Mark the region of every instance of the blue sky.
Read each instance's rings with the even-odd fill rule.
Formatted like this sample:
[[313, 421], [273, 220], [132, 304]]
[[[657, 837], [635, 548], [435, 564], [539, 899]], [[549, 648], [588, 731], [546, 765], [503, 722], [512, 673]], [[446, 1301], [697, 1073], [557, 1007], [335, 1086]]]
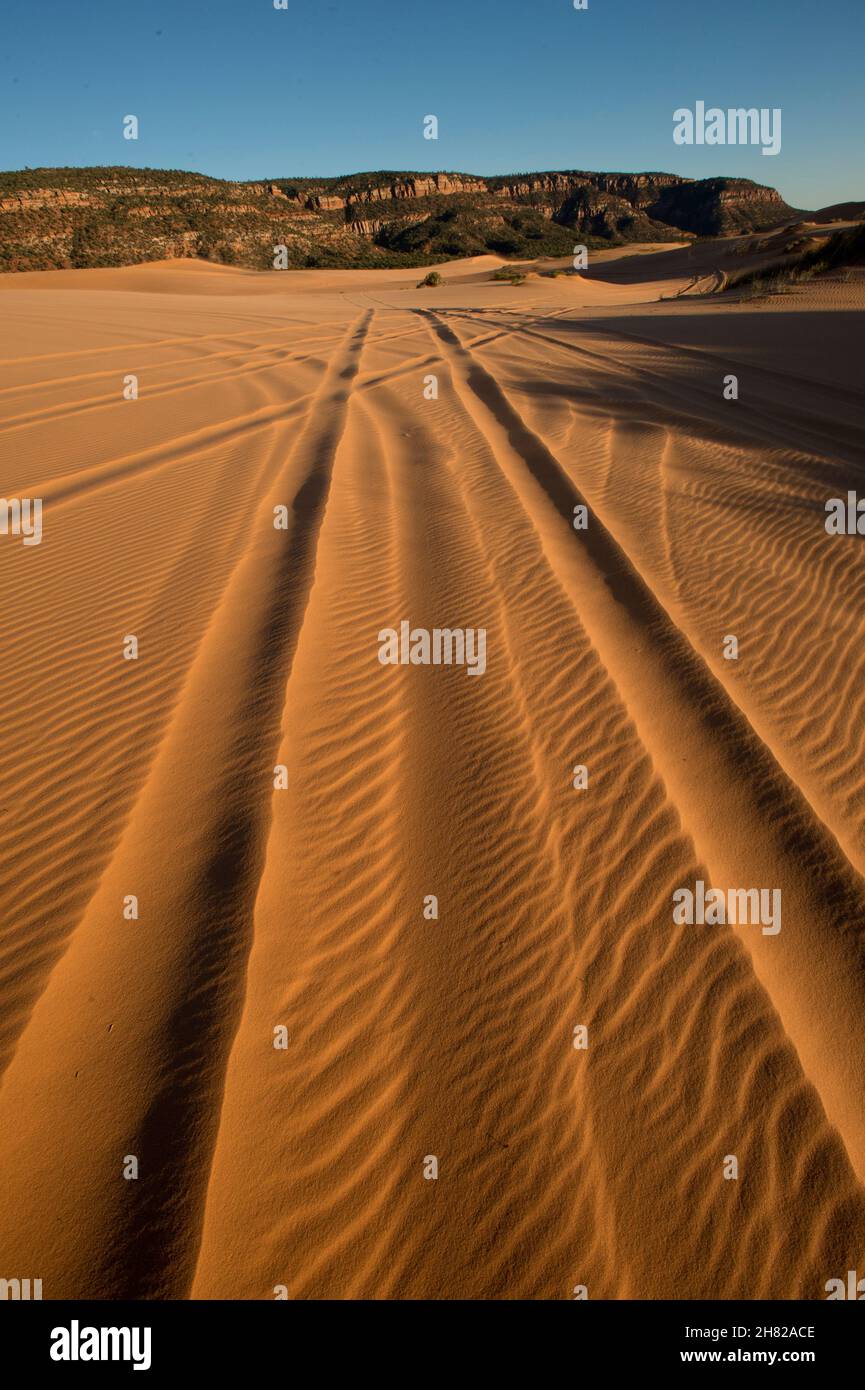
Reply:
[[[542, 169], [664, 170], [692, 177], [732, 174], [772, 184], [794, 205], [812, 208], [865, 195], [864, 0], [590, 0], [587, 12], [574, 11], [572, 0], [290, 0], [287, 12], [267, 0], [3, 0], [4, 33], [0, 45], [0, 167], [111, 164], [180, 168], [236, 179], [335, 174], [374, 169], [449, 169], [485, 174]], [[767, 158], [753, 147], [682, 147], [672, 143], [673, 111], [700, 99], [710, 105], [782, 108], [781, 154]], [[122, 118], [131, 113], [141, 121], [138, 142], [122, 139]], [[423, 140], [422, 120], [429, 113], [439, 117], [439, 140]]]

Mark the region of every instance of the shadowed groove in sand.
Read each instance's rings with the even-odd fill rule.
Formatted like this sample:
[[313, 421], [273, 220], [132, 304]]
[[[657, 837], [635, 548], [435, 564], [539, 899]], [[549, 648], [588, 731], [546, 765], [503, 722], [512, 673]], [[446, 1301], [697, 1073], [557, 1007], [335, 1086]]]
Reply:
[[[865, 571], [859, 538], [827, 538], [823, 527], [825, 498], [856, 486], [861, 470], [861, 446], [853, 456], [844, 444], [861, 438], [865, 412], [864, 393], [793, 375], [813, 418], [823, 412], [819, 457], [761, 443], [783, 404], [783, 373], [743, 363], [751, 408], [742, 415], [735, 406], [736, 428], [722, 427], [719, 399], [706, 395], [706, 365], [717, 371], [723, 358], [619, 330], [617, 320], [584, 321], [621, 341], [626, 358], [595, 352], [527, 327], [526, 336], [556, 353], [543, 383], [527, 367], [525, 353], [493, 358], [496, 370], [507, 369], [508, 386], [547, 430], [554, 405], [554, 448], [570, 474], [577, 455], [586, 490], [613, 526], [621, 545], [633, 557], [685, 632], [842, 846], [857, 871], [865, 873], [865, 796], [860, 769], [865, 730], [859, 626]], [[732, 664], [710, 660], [728, 630], [742, 633], [745, 660]], [[652, 384], [659, 364], [681, 387], [681, 400]], [[596, 417], [605, 423], [603, 452], [587, 437], [586, 420]], [[642, 381], [646, 347], [653, 349], [653, 371]], [[577, 383], [568, 362], [576, 353], [584, 363]], [[665, 443], [660, 453], [653, 447], [660, 431]], [[662, 548], [652, 542], [656, 527]]]
[[[743, 442], [716, 444], [723, 432], [674, 407], [667, 385], [688, 384], [671, 355], [656, 356], [661, 381], [628, 375], [632, 349], [585, 359], [520, 325], [545, 326], [535, 311], [475, 316], [465, 339], [502, 391], [490, 406], [453, 345], [380, 300], [396, 333], [368, 334], [346, 406], [343, 355], [300, 426], [289, 421], [77, 498], [27, 578], [26, 601], [0, 615], [0, 636], [14, 639], [8, 705], [32, 698], [33, 754], [3, 847], [25, 871], [3, 946], [30, 966], [32, 909], [52, 909], [44, 881], [55, 845], [89, 890], [95, 855], [82, 832], [93, 807], [112, 838], [135, 779], [113, 786], [139, 717], [150, 744], [129, 750], [140, 769], [175, 705], [96, 909], [87, 909], [36, 1011], [8, 1074], [18, 1085], [1, 1104], [4, 1167], [3, 1248], [9, 1215], [42, 1247], [55, 1288], [91, 1289], [93, 1260], [76, 1263], [72, 1242], [109, 1254], [97, 1275], [107, 1285], [148, 1202], [154, 1227], [137, 1286], [155, 1297], [170, 1291], [159, 1264], [190, 1270], [202, 1234], [191, 1296], [268, 1298], [284, 1282], [293, 1297], [566, 1297], [579, 1277], [600, 1297], [820, 1297], [825, 1273], [856, 1265], [865, 1230], [863, 1195], [821, 1104], [826, 1073], [802, 1067], [802, 1019], [790, 1021], [791, 988], [764, 989], [736, 933], [673, 930], [668, 913], [672, 887], [713, 873], [711, 835], [694, 852], [687, 803], [665, 777], [671, 752], [622, 675], [656, 657], [650, 609], [629, 601], [629, 571], [665, 605], [674, 579], [684, 586], [666, 612], [712, 665], [690, 619], [701, 597], [769, 625], [773, 601], [782, 617], [765, 675], [781, 663], [781, 707], [824, 745], [830, 775], [840, 752], [855, 766], [858, 717], [797, 701], [797, 681], [831, 684], [813, 646], [786, 660], [800, 615], [851, 574], [838, 549], [797, 548], [793, 493], [828, 478], [810, 459], [754, 450], [750, 494], [733, 486]], [[423, 671], [380, 672], [374, 634], [400, 617], [487, 623], [491, 660], [483, 682]], [[741, 559], [705, 578], [689, 547], [708, 550], [716, 515], [726, 541], [764, 490], [772, 505], [765, 594], [748, 610]], [[267, 533], [270, 500], [286, 502], [301, 551], [318, 515], [305, 607]], [[120, 684], [111, 677], [111, 634], [130, 603], [147, 621], [148, 664]], [[597, 506], [611, 542], [574, 577], [570, 507], [585, 496]], [[262, 644], [285, 651], [277, 594], [303, 609], [282, 695], [269, 684]], [[67, 767], [42, 820], [39, 784], [83, 715], [84, 778]], [[331, 391], [346, 419], [329, 483], [310, 469]], [[88, 635], [73, 651], [49, 622], [27, 625], [48, 604], [59, 573], [67, 582], [62, 611]], [[118, 894], [152, 868], [138, 940], [116, 923]], [[148, 426], [188, 441], [198, 408], [176, 394]], [[78, 449], [59, 447], [59, 416], [31, 433], [50, 467], [74, 473]], [[218, 499], [242, 481], [264, 524], [251, 539]], [[674, 750], [674, 764], [714, 746], [711, 701]], [[30, 1202], [47, 1151], [64, 1153], [69, 1183]], [[116, 1154], [141, 1149], [144, 1184], [118, 1188]], [[128, 519], [146, 532], [126, 555], [97, 541]], [[688, 674], [663, 688], [679, 711], [707, 694]], [[244, 418], [253, 402], [235, 383], [210, 416]], [[578, 757], [592, 766], [591, 804], [569, 789], [569, 764]], [[272, 759], [289, 766], [289, 788], [262, 810]], [[758, 825], [768, 873], [787, 859], [783, 824], [774, 842]], [[443, 913], [435, 928], [419, 921], [421, 895], [440, 887]], [[418, 1160], [431, 1149], [443, 1157], [440, 1187], [423, 1184]], [[574, 487], [555, 502], [555, 475], [541, 451], [526, 462], [533, 435]], [[225, 603], [225, 565], [237, 558], [251, 581]], [[589, 1021], [594, 1046], [579, 1058], [568, 1036], [575, 1020]], [[744, 1180], [724, 1186], [718, 1157], [740, 1151]], [[266, 364], [249, 378], [273, 401], [280, 375]], [[643, 540], [625, 512], [642, 509], [663, 534]], [[425, 371], [440, 375], [441, 399], [418, 406]], [[275, 1021], [290, 1025], [290, 1051], [275, 1054], [269, 1033]], [[17, 1166], [16, 1126], [30, 1127], [29, 1162]], [[632, 631], [617, 652], [612, 608], [627, 615]], [[292, 363], [286, 390], [319, 384]], [[610, 602], [601, 616], [588, 564]], [[831, 925], [818, 901], [816, 947]], [[280, 702], [282, 744], [267, 718]], [[0, 774], [14, 779], [14, 738]], [[108, 767], [95, 779], [102, 730]], [[727, 831], [723, 798], [712, 830]], [[81, 591], [104, 587], [103, 608]], [[107, 426], [97, 449], [118, 448]], [[304, 425], [306, 454], [290, 449]]]
[[[192, 1276], [195, 1249], [194, 1224], [203, 1202], [202, 1172], [217, 1129], [219, 1108], [210, 1078], [228, 1053], [240, 1003], [239, 977], [248, 953], [252, 904], [263, 861], [265, 827], [269, 818], [268, 779], [262, 777], [262, 750], [275, 748], [284, 692], [312, 578], [315, 549], [351, 384], [358, 371], [361, 350], [372, 318], [371, 312], [352, 334], [335, 379], [344, 384], [323, 394], [309, 427], [307, 475], [290, 505], [295, 522], [286, 540], [282, 561], [271, 577], [268, 606], [258, 617], [259, 670], [251, 673], [248, 705], [237, 710], [236, 735], [212, 831], [212, 854], [190, 882], [187, 923], [186, 990], [163, 1025], [162, 1042], [168, 1070], [135, 1139], [154, 1170], [146, 1188], [151, 1200], [142, 1201], [111, 1255], [112, 1274], [106, 1284], [116, 1290], [120, 1279], [128, 1297], [142, 1297], [153, 1285], [164, 1290], [166, 1275], [178, 1293], [185, 1291]], [[189, 1193], [161, 1219], [160, 1204], [164, 1188]], [[166, 1252], [185, 1230], [185, 1251], [176, 1250], [170, 1263]]]
[[[761, 446], [776, 449], [784, 442], [796, 455], [810, 447], [809, 468], [813, 470], [820, 460], [828, 482], [837, 472], [837, 465], [822, 461], [831, 456], [843, 458], [848, 469], [862, 470], [862, 433], [865, 410], [861, 392], [820, 384], [820, 396], [827, 396], [839, 407], [830, 419], [816, 407], [782, 400], [776, 405], [768, 392], [784, 385], [784, 375], [761, 366], [739, 364], [702, 350], [689, 349], [622, 331], [617, 320], [574, 319], [551, 315], [509, 324], [469, 345], [474, 349], [517, 335], [542, 342], [546, 348], [574, 356], [603, 373], [602, 391], [592, 379], [553, 384], [531, 380], [532, 393], [570, 396], [588, 410], [607, 415], [614, 402], [617, 414], [634, 413], [667, 428], [672, 421], [710, 441], [746, 448], [759, 438]], [[738, 403], [735, 418], [719, 394], [704, 383], [710, 366], [717, 381], [734, 368], [748, 381], [748, 393]], [[587, 347], [583, 334], [611, 339], [630, 355], [626, 361], [605, 347]], [[450, 311], [476, 328], [479, 315], [465, 311]], [[695, 413], [687, 396], [696, 397], [700, 409]], [[649, 364], [645, 361], [647, 347], [655, 355]], [[802, 386], [815, 384], [803, 377]], [[680, 381], [689, 387], [684, 393]]]
[[[146, 1179], [126, 1187], [125, 1202], [111, 1201], [102, 1217], [110, 1223], [97, 1249], [76, 1252], [89, 1266], [86, 1288], [68, 1288], [70, 1295], [145, 1297], [183, 1295], [191, 1278], [210, 1151], [218, 1122], [221, 1075], [242, 995], [244, 967], [272, 784], [269, 768], [278, 736], [285, 685], [312, 578], [316, 543], [348, 399], [370, 320], [367, 314], [335, 360], [291, 466], [302, 469], [290, 507], [290, 531], [275, 533], [271, 516], [263, 516], [270, 567], [256, 579], [256, 555], [244, 557], [255, 582], [256, 606], [246, 611], [245, 666], [230, 724], [222, 732], [230, 741], [210, 775], [209, 800], [193, 812], [204, 820], [193, 831], [201, 852], [169, 892], [165, 904], [185, 922], [182, 965], [167, 983], [158, 1018], [148, 1020], [148, 1049], [156, 1064], [146, 1090], [146, 1104], [128, 1135], [128, 1151], [140, 1154]], [[119, 854], [127, 854], [134, 841], [136, 814], [133, 810]], [[111, 1087], [111, 1056], [103, 1053], [104, 1086]], [[204, 700], [204, 718], [209, 697], [199, 681], [195, 699]], [[188, 691], [178, 706], [189, 722]], [[194, 744], [180, 754], [187, 761], [196, 759]], [[133, 1047], [135, 1038], [121, 1037], [118, 1046]]]
[[[823, 981], [823, 993], [840, 976], [848, 993], [848, 1013], [865, 990], [865, 966], [861, 934], [865, 913], [864, 886], [826, 827], [787, 777], [726, 692], [670, 618], [596, 514], [588, 530], [571, 534], [616, 604], [650, 641], [646, 653], [663, 684], [699, 729], [707, 764], [728, 779], [731, 805], [744, 794], [784, 855], [784, 878], [804, 913], [807, 901], [814, 912], [810, 883], [820, 882], [826, 937], [822, 946], [833, 953]], [[507, 436], [509, 444], [560, 517], [570, 527], [575, 505], [585, 501], [544, 442], [527, 426], [491, 374], [433, 312], [420, 310], [460, 366], [468, 388]], [[804, 1012], [811, 1036], [799, 1035], [798, 1041], [816, 1065], [815, 1036], [824, 1037], [820, 1070], [826, 1079], [837, 1065], [850, 1083], [848, 1060], [832, 1053], [830, 1020], [816, 1008], [804, 984], [809, 977], [801, 960], [788, 954], [787, 937], [773, 962], [759, 936], [751, 946], [771, 974], [777, 973], [781, 951], [791, 978], [786, 982], [794, 1013]], [[824, 1098], [836, 1123], [841, 1123], [855, 1169], [865, 1173], [865, 1137], [850, 1098], [842, 1101], [843, 1121], [831, 1100], [844, 1094], [832, 1080]], [[695, 812], [694, 789], [688, 789], [691, 814]]]
[[[785, 1277], [811, 1291], [847, 1209], [853, 1230], [863, 1229], [852, 1174], [739, 943], [731, 936], [670, 931], [669, 888], [699, 871], [657, 776], [542, 552], [532, 524], [506, 486], [479, 431], [444, 388], [439, 405], [419, 422], [406, 383], [395, 382], [351, 403], [371, 425], [349, 442], [383, 442], [393, 467], [401, 541], [396, 576], [406, 613], [482, 613], [497, 657], [482, 681], [379, 681], [369, 638], [392, 609], [391, 567], [368, 544], [384, 505], [367, 491], [364, 452], [347, 447], [320, 540], [316, 588], [288, 693], [296, 807], [278, 803], [259, 900], [246, 1006], [229, 1072], [194, 1293], [198, 1297], [270, 1297], [269, 1283], [287, 1282], [292, 1297], [566, 1297], [578, 1267], [598, 1294], [783, 1295]], [[742, 1220], [727, 1220], [732, 1194], [720, 1197], [713, 1145], [726, 1140], [731, 1110], [749, 1156], [775, 1165], [782, 1178], [763, 1203], [756, 1185], [741, 1200]], [[774, 1095], [798, 1107], [801, 1138], [737, 1104], [763, 1054]], [[562, 760], [573, 743], [588, 750], [597, 779], [591, 817], [565, 788]], [[766, 1206], [781, 1231], [781, 1211], [801, 1213], [815, 1246], [806, 1252], [765, 1239]], [[814, 1192], [801, 1177], [815, 1142], [824, 1144], [819, 1193], [835, 1236], [806, 1214]], [[446, 884], [446, 906], [438, 926], [424, 928], [412, 910], [422, 882]], [[261, 1044], [267, 1021], [290, 1016], [295, 1042], [277, 1066]], [[597, 1050], [576, 1070], [568, 1034], [575, 1016], [592, 1022]], [[418, 1158], [433, 1147], [445, 1156], [440, 1196], [421, 1183]], [[284, 939], [285, 893], [306, 928], [302, 941]], [[278, 1114], [267, 1165], [256, 1164], [256, 1135]], [[700, 1212], [699, 1260], [688, 1232], [688, 1197]], [[375, 567], [387, 570], [387, 604], [375, 610]], [[389, 693], [376, 742], [374, 716], [378, 688]], [[394, 745], [396, 692], [402, 692], [404, 734]], [[730, 1036], [710, 1047], [715, 1018]], [[348, 738], [358, 753], [346, 764], [341, 754]], [[345, 515], [358, 519], [355, 549]]]
[[[653, 644], [662, 646], [671, 676], [686, 688], [689, 698], [702, 708], [714, 736], [720, 736], [741, 772], [751, 767], [753, 779], [771, 785], [768, 769], [775, 766], [770, 751], [761, 743], [679, 629], [674, 625], [650, 588], [597, 516], [587, 530], [577, 533], [579, 543], [586, 548], [614, 599], [652, 633]], [[468, 384], [507, 433], [511, 443], [570, 529], [576, 505], [589, 505], [543, 441], [525, 423], [493, 376], [466, 350], [457, 335], [434, 314], [422, 310], [431, 321], [435, 332], [465, 360]], [[800, 840], [791, 827], [790, 852], [800, 854], [808, 841], [811, 820], [817, 820], [812, 808], [799, 805], [797, 819], [805, 838]], [[834, 902], [839, 908], [859, 901], [859, 887], [852, 894], [843, 871], [835, 876]]]
[[[0, 633], [9, 669], [0, 696], [0, 715], [8, 729], [17, 731], [0, 758], [0, 777], [9, 789], [0, 806], [0, 887], [3, 924], [0, 933], [0, 983], [5, 1003], [0, 1030], [0, 1072], [7, 1064], [13, 1046], [46, 979], [110, 858], [180, 693], [186, 673], [249, 533], [245, 513], [283, 465], [287, 443], [284, 427], [258, 439], [257, 448], [202, 456], [196, 493], [177, 499], [181, 480], [167, 473], [131, 484], [129, 492], [106, 499], [91, 496], [78, 503], [49, 566], [27, 570], [19, 589], [22, 611], [32, 615], [28, 625], [17, 605], [0, 614]], [[81, 551], [75, 541], [95, 514], [112, 535], [122, 529], [119, 518], [136, 517], [130, 573], [121, 591], [113, 583], [110, 556], [105, 574], [98, 555]], [[129, 665], [119, 662], [111, 635], [128, 629], [132, 613], [146, 659]], [[59, 623], [52, 590], [60, 570], [67, 595], [66, 617]], [[33, 749], [24, 769], [14, 749], [21, 738]], [[33, 647], [40, 655], [39, 680], [25, 654]], [[4, 573], [13, 559], [8, 549], [0, 555]], [[175, 520], [166, 533], [165, 515]], [[42, 728], [38, 742], [29, 731]]]

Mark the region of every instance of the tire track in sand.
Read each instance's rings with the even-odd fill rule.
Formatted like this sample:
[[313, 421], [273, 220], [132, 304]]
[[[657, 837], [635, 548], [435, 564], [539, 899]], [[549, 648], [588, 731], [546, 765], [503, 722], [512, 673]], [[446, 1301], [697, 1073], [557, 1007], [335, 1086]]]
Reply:
[[[186, 1294], [194, 1265], [209, 1158], [217, 1127], [224, 1066], [242, 997], [253, 901], [261, 865], [284, 689], [311, 584], [318, 533], [327, 500], [332, 464], [372, 313], [367, 313], [349, 331], [329, 370], [313, 412], [281, 474], [261, 503], [247, 546], [203, 640], [156, 760], [102, 880], [19, 1040], [0, 1092], [0, 1157], [5, 1177], [0, 1205], [0, 1244], [7, 1262], [41, 1270], [47, 1298], [173, 1298]], [[122, 921], [122, 899], [131, 892], [140, 896], [140, 921]], [[139, 1159], [140, 1179], [124, 1182], [121, 1165], [129, 1153]], [[273, 506], [288, 505], [288, 532], [273, 527]]]
[[[436, 314], [423, 311], [453, 364], [459, 393], [515, 487], [603, 660], [620, 691], [716, 886], [781, 888], [784, 924], [778, 936], [766, 937], [756, 927], [736, 927], [833, 1124], [840, 1133], [860, 1182], [865, 1180], [865, 1079], [858, 1059], [865, 1054], [865, 888], [828, 830], [670, 617], [596, 514], [585, 532], [572, 530], [573, 507], [586, 502], [543, 440], [528, 427], [497, 381]], [[838, 1035], [848, 1038], [848, 1046], [838, 1048]]]

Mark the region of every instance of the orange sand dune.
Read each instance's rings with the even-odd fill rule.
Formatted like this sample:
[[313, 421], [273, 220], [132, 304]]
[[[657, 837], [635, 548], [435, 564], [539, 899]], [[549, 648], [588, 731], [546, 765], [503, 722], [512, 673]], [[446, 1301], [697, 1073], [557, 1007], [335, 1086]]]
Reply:
[[[601, 256], [586, 275], [494, 282], [495, 256], [442, 266], [443, 286], [418, 290], [418, 271], [253, 273], [189, 262], [0, 277], [0, 494], [43, 501], [41, 544], [0, 532], [0, 717], [5, 734], [0, 762], [0, 1262], [5, 1273], [42, 1278], [45, 1298], [572, 1298], [812, 1298], [865, 1259], [865, 564], [861, 537], [826, 534], [825, 500], [865, 492], [864, 279], [827, 276], [774, 299], [697, 298], [731, 248], [706, 244]], [[379, 634], [407, 620], [416, 629], [484, 629], [487, 667], [381, 664]], [[674, 894], [701, 881], [712, 888], [780, 891], [781, 927], [675, 921]]]

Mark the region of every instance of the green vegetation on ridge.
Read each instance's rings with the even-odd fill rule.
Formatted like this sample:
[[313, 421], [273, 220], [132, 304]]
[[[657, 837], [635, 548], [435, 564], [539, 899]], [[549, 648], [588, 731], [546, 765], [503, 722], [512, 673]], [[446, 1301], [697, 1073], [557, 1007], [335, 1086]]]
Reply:
[[34, 169], [0, 173], [0, 270], [15, 270], [122, 265], [178, 257], [194, 257], [257, 269], [272, 269], [275, 246], [285, 246], [288, 266], [358, 267], [423, 266], [442, 260], [488, 253], [520, 259], [573, 254], [574, 245], [607, 246], [635, 240], [663, 240], [771, 225], [782, 218], [787, 207], [775, 191], [743, 180], [690, 181], [668, 174], [594, 174], [574, 170], [483, 178], [471, 174], [376, 171], [332, 178], [229, 182], [186, 171], [107, 167]]

